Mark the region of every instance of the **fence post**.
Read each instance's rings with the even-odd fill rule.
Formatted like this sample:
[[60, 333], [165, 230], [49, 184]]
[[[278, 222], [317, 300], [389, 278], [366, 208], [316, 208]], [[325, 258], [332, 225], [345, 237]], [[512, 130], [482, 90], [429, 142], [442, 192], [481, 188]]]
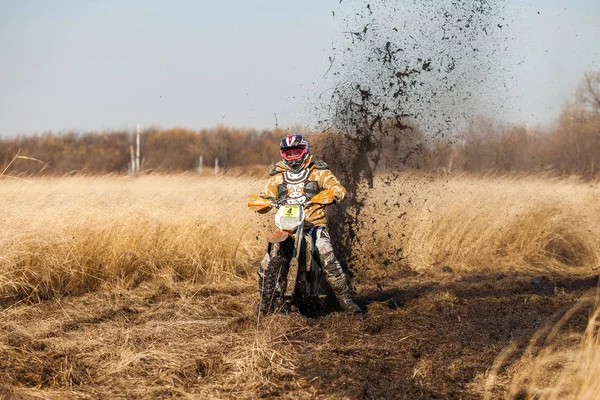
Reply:
[[219, 172], [219, 165], [218, 158], [215, 158], [215, 164], [214, 171], [214, 175], [217, 176]]
[[136, 173], [140, 173], [140, 134], [139, 123], [137, 126], [136, 145], [136, 156], [135, 169]]
[[197, 171], [200, 174], [202, 174], [203, 164], [203, 157], [201, 154], [199, 157]]

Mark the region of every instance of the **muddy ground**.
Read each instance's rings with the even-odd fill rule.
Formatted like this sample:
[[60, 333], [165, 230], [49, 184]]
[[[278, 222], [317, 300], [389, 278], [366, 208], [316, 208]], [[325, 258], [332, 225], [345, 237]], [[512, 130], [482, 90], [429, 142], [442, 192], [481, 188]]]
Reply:
[[[473, 399], [483, 397], [486, 380], [496, 358], [513, 343], [517, 350], [502, 364], [492, 392], [495, 399], [504, 397], [517, 363], [534, 334], [545, 326], [551, 326], [586, 293], [595, 289], [598, 279], [593, 275], [570, 276], [503, 273], [460, 276], [447, 267], [437, 273], [426, 275], [407, 273], [379, 282], [360, 282], [357, 286], [357, 303], [368, 312], [360, 316], [333, 314], [311, 319], [296, 315], [279, 315], [257, 322], [252, 313], [256, 296], [253, 285], [246, 283], [221, 288], [186, 284], [161, 285], [143, 284], [136, 289], [104, 291], [37, 304], [13, 305], [3, 310], [0, 334], [0, 394], [6, 398], [321, 398], [378, 399]], [[581, 332], [585, 329], [589, 310], [583, 307], [562, 330]], [[264, 333], [266, 341], [258, 340]]]

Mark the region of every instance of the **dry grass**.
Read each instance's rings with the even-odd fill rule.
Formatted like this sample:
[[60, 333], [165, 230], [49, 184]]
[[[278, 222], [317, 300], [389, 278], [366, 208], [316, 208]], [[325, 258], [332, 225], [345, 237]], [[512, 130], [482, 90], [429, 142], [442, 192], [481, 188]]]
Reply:
[[252, 186], [261, 186], [257, 181], [228, 178], [200, 179], [192, 176], [135, 178], [118, 177], [45, 178], [22, 182], [8, 181], [0, 182], [0, 301], [5, 304], [22, 299], [41, 300], [59, 296], [79, 294], [107, 286], [134, 287], [144, 281], [157, 278], [167, 282], [185, 280], [199, 283], [247, 278], [249, 261], [255, 258], [261, 249], [256, 237], [259, 220], [246, 210], [243, 199]]
[[[286, 333], [293, 325], [276, 324], [271, 320], [259, 324], [246, 317], [253, 314], [255, 270], [252, 265], [263, 250], [262, 233], [264, 221], [248, 212], [245, 203], [246, 195], [262, 186], [262, 182], [232, 177], [200, 178], [193, 176], [149, 176], [138, 178], [112, 177], [44, 178], [23, 181], [1, 181], [0, 264], [0, 301], [4, 306], [0, 328], [0, 370], [7, 372], [0, 379], [0, 395], [49, 398], [125, 397], [129, 398], [182, 397], [222, 398], [234, 395], [251, 399], [258, 390], [268, 390], [271, 379], [293, 373], [289, 358], [295, 347], [286, 341]], [[239, 298], [240, 293], [251, 300], [247, 302]]]
[[258, 323], [247, 316], [252, 314], [253, 303], [240, 301], [240, 297], [247, 296], [247, 286], [229, 285], [228, 289], [182, 284], [176, 292], [164, 286], [141, 286], [130, 291], [114, 290], [91, 293], [79, 298], [66, 298], [52, 309], [40, 304], [7, 310], [3, 314], [5, 321], [0, 327], [0, 369], [6, 372], [0, 377], [0, 394], [12, 396], [40, 396], [44, 398], [150, 398], [165, 397], [222, 398], [226, 397], [253, 398], [257, 392], [270, 390], [274, 380], [294, 378], [292, 359], [296, 351], [294, 343], [287, 341], [287, 336], [296, 330], [293, 322], [281, 323], [282, 316]]
[[540, 176], [517, 176], [495, 177], [467, 176], [435, 177], [402, 175], [390, 184], [388, 178], [377, 179], [372, 194], [367, 197], [363, 218], [366, 222], [360, 227], [361, 247], [364, 262], [373, 270], [382, 270], [376, 264], [381, 256], [397, 261], [401, 259], [413, 269], [423, 272], [448, 267], [458, 271], [478, 273], [486, 271], [578, 271], [597, 264], [600, 253], [600, 204], [597, 200], [600, 191], [594, 183], [585, 183], [577, 179], [562, 179]]
[[588, 309], [594, 298], [589, 295], [580, 300], [560, 318], [556, 325], [547, 324], [537, 331], [516, 364], [511, 367], [512, 371], [502, 377], [499, 372], [505, 362], [518, 349], [514, 344], [505, 349], [497, 358], [492, 369], [488, 375], [485, 398], [492, 398], [492, 390], [499, 380], [504, 380], [506, 387], [506, 398], [517, 399], [596, 399], [600, 394], [600, 382], [598, 378], [600, 371], [600, 308], [597, 308], [590, 318], [584, 332], [574, 331], [568, 326], [584, 309]]
[[[324, 335], [312, 332], [311, 323], [297, 316], [276, 316], [257, 322], [252, 316], [256, 299], [254, 266], [263, 251], [263, 236], [272, 218], [251, 214], [245, 207], [246, 194], [262, 189], [263, 179], [226, 177], [178, 176], [39, 178], [21, 182], [0, 177], [0, 367], [0, 394], [8, 397], [75, 398], [143, 398], [170, 397], [193, 398], [254, 398], [260, 395], [311, 398], [317, 393], [298, 369], [305, 345], [296, 338]], [[448, 270], [465, 275], [498, 271], [558, 271], [589, 276], [600, 255], [600, 204], [596, 201], [599, 191], [593, 184], [547, 177], [432, 177], [403, 174], [393, 179], [379, 177], [366, 199], [355, 249], [359, 255], [358, 278], [379, 278], [395, 274], [401, 266], [426, 275]], [[563, 354], [556, 345], [529, 354], [528, 362], [535, 358], [538, 364], [521, 363], [513, 385], [516, 392], [525, 387], [557, 399], [567, 392], [573, 399], [598, 397], [599, 349], [596, 314], [584, 336], [562, 335], [559, 344], [570, 351]], [[396, 314], [409, 321], [401, 309], [386, 314], [374, 302], [370, 319], [354, 327], [350, 351], [359, 353], [364, 335], [381, 331], [397, 342], [386, 327], [393, 324], [395, 333], [403, 324], [388, 319]], [[457, 314], [465, 301], [454, 291], [447, 289], [423, 297], [414, 304], [437, 319], [436, 313]], [[319, 323], [341, 329], [319, 345], [326, 350], [342, 340], [349, 321], [338, 315]], [[424, 358], [412, 373], [412, 379], [431, 383], [434, 371]], [[559, 364], [555, 390], [535, 377]], [[402, 344], [408, 346], [414, 338], [404, 331]]]
[[[184, 280], [198, 283], [253, 278], [251, 264], [262, 251], [262, 235], [271, 222], [270, 218], [254, 215], [245, 208], [245, 195], [261, 190], [262, 180], [238, 177], [202, 178], [191, 176], [150, 176], [138, 178], [111, 177], [41, 178], [25, 182], [5, 181], [0, 183], [0, 300], [6, 304], [22, 299], [39, 300], [88, 292], [106, 286], [134, 287], [141, 282], [158, 278], [167, 282]], [[372, 271], [382, 271], [381, 258], [404, 259], [414, 270], [425, 271], [443, 267], [472, 272], [491, 270], [561, 270], [595, 266], [600, 254], [600, 206], [596, 199], [600, 192], [595, 186], [577, 181], [538, 177], [483, 178], [466, 176], [449, 179], [404, 175], [390, 184], [380, 178], [367, 198], [357, 249]]]

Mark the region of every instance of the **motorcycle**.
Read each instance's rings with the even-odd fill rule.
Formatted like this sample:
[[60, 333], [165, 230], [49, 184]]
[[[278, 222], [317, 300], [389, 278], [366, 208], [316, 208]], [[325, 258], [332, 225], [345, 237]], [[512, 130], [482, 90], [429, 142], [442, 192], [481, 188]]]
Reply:
[[297, 309], [304, 315], [318, 315], [327, 309], [329, 302], [328, 289], [315, 246], [312, 234], [312, 229], [305, 230], [305, 209], [314, 204], [326, 205], [334, 203], [334, 193], [330, 190], [323, 190], [307, 202], [301, 203], [296, 199], [286, 198], [279, 200], [275, 198], [250, 195], [248, 201], [249, 208], [254, 211], [263, 211], [273, 207], [277, 209], [275, 216], [275, 224], [278, 229], [267, 237], [268, 242], [267, 251], [270, 257], [268, 265], [261, 275], [259, 273], [260, 301], [257, 310], [259, 314], [265, 314], [277, 312], [288, 312]]

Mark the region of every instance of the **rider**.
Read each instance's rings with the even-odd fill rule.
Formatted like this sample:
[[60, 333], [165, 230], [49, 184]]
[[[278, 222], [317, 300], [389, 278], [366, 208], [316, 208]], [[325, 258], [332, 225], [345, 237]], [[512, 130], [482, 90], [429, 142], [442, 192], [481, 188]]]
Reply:
[[[346, 190], [332, 173], [326, 163], [322, 161], [313, 161], [307, 140], [301, 134], [293, 134], [283, 138], [280, 143], [280, 151], [282, 158], [273, 168], [266, 186], [262, 192], [263, 196], [279, 198], [292, 198], [307, 201], [322, 190], [333, 190], [337, 202], [342, 201], [346, 194]], [[342, 310], [349, 313], [357, 313], [362, 311], [351, 299], [347, 278], [334, 254], [327, 226], [327, 222], [323, 205], [313, 204], [306, 208], [305, 226], [310, 230], [316, 239], [315, 246], [319, 253], [321, 263], [326, 279], [333, 290]], [[263, 273], [269, 263], [270, 257], [267, 252], [262, 261], [259, 270], [259, 274]]]

